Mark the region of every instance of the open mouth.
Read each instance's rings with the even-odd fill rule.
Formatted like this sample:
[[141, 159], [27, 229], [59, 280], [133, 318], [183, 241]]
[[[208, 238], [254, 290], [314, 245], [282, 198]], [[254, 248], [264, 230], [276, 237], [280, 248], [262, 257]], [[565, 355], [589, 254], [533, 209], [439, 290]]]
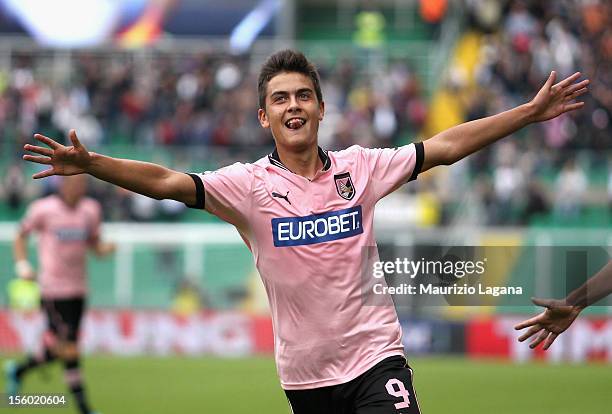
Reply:
[[297, 130], [301, 128], [306, 122], [306, 120], [302, 118], [291, 118], [285, 122], [285, 126], [289, 129], [293, 130]]

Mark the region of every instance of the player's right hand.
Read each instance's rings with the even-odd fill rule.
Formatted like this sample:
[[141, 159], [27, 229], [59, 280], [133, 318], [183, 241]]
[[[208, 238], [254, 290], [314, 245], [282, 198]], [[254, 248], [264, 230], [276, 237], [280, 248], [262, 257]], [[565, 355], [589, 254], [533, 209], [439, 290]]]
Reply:
[[15, 272], [20, 279], [29, 280], [35, 280], [35, 272], [33, 268], [30, 263], [26, 260], [20, 260], [15, 263]]
[[45, 144], [50, 148], [25, 144], [24, 150], [40, 154], [40, 156], [27, 155], [22, 156], [24, 160], [40, 164], [52, 166], [51, 168], [35, 174], [31, 177], [35, 179], [56, 175], [62, 175], [64, 176], [85, 173], [91, 162], [91, 155], [83, 144], [81, 144], [77, 137], [74, 128], [68, 133], [73, 146], [65, 146], [50, 138], [40, 134], [35, 134], [34, 138]]
[[548, 299], [532, 298], [533, 303], [539, 306], [544, 306], [546, 310], [534, 317], [517, 324], [514, 328], [520, 330], [528, 327], [530, 328], [517, 339], [522, 342], [535, 335], [538, 334], [532, 341], [529, 346], [533, 349], [544, 341], [543, 349], [547, 350], [559, 335], [569, 328], [569, 327], [580, 313], [583, 308], [566, 304], [563, 300]]

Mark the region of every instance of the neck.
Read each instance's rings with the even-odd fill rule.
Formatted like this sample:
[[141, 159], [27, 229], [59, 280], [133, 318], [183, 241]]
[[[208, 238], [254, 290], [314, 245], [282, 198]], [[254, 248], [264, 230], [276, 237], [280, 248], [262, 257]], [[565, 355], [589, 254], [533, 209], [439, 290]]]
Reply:
[[308, 179], [311, 179], [315, 176], [317, 172], [323, 168], [323, 164], [319, 157], [318, 150], [318, 146], [313, 146], [303, 151], [296, 151], [277, 146], [277, 152], [282, 163], [292, 172]]
[[79, 199], [75, 198], [70, 199], [66, 197], [61, 194], [59, 194], [59, 196], [63, 203], [71, 209], [74, 209], [78, 204], [79, 203]]

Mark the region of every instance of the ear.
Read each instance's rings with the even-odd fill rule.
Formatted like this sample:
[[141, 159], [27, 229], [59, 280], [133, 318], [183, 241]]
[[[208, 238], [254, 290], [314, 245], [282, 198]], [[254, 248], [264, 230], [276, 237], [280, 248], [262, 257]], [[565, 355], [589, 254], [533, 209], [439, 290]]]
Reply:
[[324, 101], [321, 101], [319, 104], [319, 108], [320, 112], [319, 117], [319, 121], [322, 121], [324, 117], [325, 107]]
[[258, 108], [258, 119], [260, 123], [261, 126], [266, 129], [270, 127], [270, 123], [269, 121], [266, 113], [265, 110], [260, 108], [259, 110]]

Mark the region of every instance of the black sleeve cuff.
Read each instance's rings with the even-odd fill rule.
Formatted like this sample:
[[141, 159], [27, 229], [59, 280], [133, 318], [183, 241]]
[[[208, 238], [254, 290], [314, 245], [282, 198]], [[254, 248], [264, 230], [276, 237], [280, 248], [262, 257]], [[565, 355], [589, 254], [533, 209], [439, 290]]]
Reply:
[[414, 144], [415, 145], [416, 153], [416, 159], [414, 168], [411, 176], [410, 177], [408, 181], [412, 181], [416, 179], [422, 168], [424, 160], [424, 147], [423, 142], [419, 142]]
[[205, 193], [203, 183], [200, 177], [195, 174], [191, 174], [187, 174], [192, 178], [195, 184], [196, 194], [196, 203], [193, 205], [185, 204], [190, 208], [200, 209], [201, 210], [205, 208]]

